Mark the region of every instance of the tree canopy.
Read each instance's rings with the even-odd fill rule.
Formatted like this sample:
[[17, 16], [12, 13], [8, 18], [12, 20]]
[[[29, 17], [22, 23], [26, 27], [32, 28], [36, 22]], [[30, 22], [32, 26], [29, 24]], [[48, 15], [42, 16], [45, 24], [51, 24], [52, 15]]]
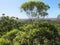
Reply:
[[45, 21], [40, 22], [42, 21], [38, 22], [40, 21], [37, 22], [33, 21], [33, 23], [29, 22], [31, 23], [27, 22], [24, 22], [22, 23], [13, 17], [6, 16], [2, 16], [1, 18], [0, 16], [0, 45], [59, 45], [58, 41], [59, 42], [60, 42], [59, 38], [60, 36], [58, 32], [58, 31], [57, 27], [53, 24], [50, 23], [46, 21]]
[[28, 1], [30, 2], [26, 2], [21, 5], [21, 7], [22, 11], [26, 12], [26, 14], [30, 17], [34, 16], [35, 18], [37, 16], [39, 19], [39, 16], [43, 16], [43, 17], [49, 14], [46, 12], [50, 7], [48, 7], [50, 6], [42, 2], [38, 1], [37, 2], [35, 1]]
[[60, 3], [58, 3], [59, 9], [60, 7]]

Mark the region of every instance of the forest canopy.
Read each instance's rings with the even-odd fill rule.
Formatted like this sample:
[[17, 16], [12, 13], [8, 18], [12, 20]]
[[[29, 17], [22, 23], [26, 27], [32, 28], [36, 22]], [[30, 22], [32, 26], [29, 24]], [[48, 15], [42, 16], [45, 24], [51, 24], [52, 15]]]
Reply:
[[[45, 20], [39, 19], [40, 17], [46, 18], [44, 17], [48, 15], [47, 10], [50, 9], [50, 6], [44, 3], [45, 2], [37, 1], [30, 1], [23, 3], [20, 8], [22, 12], [25, 12], [27, 16], [28, 14], [29, 18], [37, 17], [38, 19], [39, 20], [33, 20], [33, 21], [30, 19], [26, 20], [22, 20], [16, 17], [13, 17], [5, 16], [4, 12], [0, 18], [0, 45], [60, 45], [60, 19], [58, 20], [59, 19], [55, 20], [51, 20], [47, 19], [49, 20], [43, 19]], [[58, 4], [59, 5], [60, 7], [60, 4]]]

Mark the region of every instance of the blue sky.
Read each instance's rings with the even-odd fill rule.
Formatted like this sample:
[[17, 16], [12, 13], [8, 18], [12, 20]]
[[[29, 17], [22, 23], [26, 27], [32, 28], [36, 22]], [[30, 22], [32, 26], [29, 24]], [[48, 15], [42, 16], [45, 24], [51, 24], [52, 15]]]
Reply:
[[[25, 13], [21, 13], [19, 8], [21, 5], [23, 3], [29, 0], [0, 0], [0, 15], [1, 17], [2, 13], [4, 13], [9, 16], [13, 16], [21, 18], [28, 18]], [[48, 18], [53, 18], [57, 17], [58, 14], [60, 14], [60, 11], [57, 4], [58, 4], [59, 1], [60, 3], [60, 0], [42, 0], [44, 3], [49, 5], [50, 7], [50, 9], [48, 11], [49, 15]]]

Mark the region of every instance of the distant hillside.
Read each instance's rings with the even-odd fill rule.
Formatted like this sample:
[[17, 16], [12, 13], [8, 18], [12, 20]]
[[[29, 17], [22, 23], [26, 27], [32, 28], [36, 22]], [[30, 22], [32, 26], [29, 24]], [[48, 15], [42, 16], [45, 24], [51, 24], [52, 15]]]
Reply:
[[[46, 19], [40, 18], [39, 20], [59, 20], [56, 18], [44, 18]], [[23, 21], [32, 20], [37, 20], [39, 19], [19, 19]]]

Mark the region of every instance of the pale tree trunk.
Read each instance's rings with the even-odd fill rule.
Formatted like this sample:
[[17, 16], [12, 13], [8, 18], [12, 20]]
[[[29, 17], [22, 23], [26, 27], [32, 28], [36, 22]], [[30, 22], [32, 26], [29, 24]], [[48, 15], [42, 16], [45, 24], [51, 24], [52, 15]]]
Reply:
[[39, 20], [39, 14], [38, 16], [38, 22]]

